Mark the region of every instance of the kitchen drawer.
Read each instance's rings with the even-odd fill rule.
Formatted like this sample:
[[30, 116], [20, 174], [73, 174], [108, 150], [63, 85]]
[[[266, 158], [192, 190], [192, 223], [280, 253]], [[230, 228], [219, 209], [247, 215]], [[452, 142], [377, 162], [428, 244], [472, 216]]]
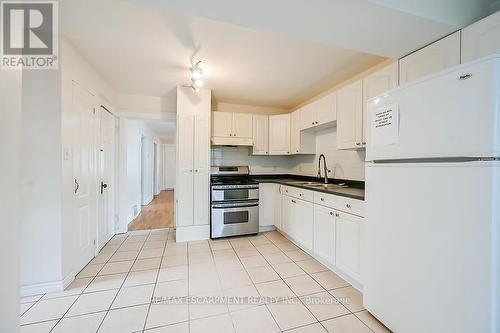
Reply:
[[319, 192], [314, 192], [314, 203], [320, 205], [321, 205], [341, 211], [360, 216], [364, 217], [365, 209], [365, 205], [364, 201], [345, 197], [330, 194]]
[[286, 195], [310, 202], [313, 202], [314, 198], [314, 192], [309, 190], [307, 190], [300, 188], [288, 186], [283, 186], [282, 189], [282, 193]]

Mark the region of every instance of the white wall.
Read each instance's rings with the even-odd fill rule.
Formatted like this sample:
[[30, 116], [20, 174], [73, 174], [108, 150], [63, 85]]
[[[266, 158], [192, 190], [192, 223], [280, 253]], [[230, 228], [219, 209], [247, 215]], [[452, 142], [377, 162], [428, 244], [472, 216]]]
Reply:
[[161, 168], [162, 180], [162, 189], [175, 189], [176, 179], [175, 180], [176, 174], [176, 148], [175, 144], [161, 144], [162, 158]]
[[365, 150], [358, 151], [346, 150], [337, 150], [336, 128], [331, 128], [317, 132], [316, 137], [316, 155], [297, 155], [291, 157], [290, 166], [290, 173], [295, 174], [311, 176], [317, 176], [318, 159], [320, 154], [324, 154], [326, 158], [328, 169], [330, 169], [329, 177], [333, 178], [342, 179], [357, 180], [364, 181], [364, 168]]
[[151, 131], [143, 121], [120, 118], [120, 137], [119, 141], [120, 151], [120, 155], [119, 186], [121, 194], [119, 200], [119, 218], [121, 231], [126, 231], [126, 227], [137, 215], [140, 211], [142, 202], [141, 183], [141, 137], [144, 136], [146, 140], [146, 162], [145, 183], [147, 190], [145, 191], [147, 204], [153, 199], [153, 173], [154, 169], [153, 164], [153, 142], [159, 142], [156, 134]]
[[61, 41], [61, 92], [62, 120], [57, 125], [62, 128], [61, 134], [62, 142], [62, 150], [60, 145], [56, 148], [60, 151], [67, 153], [65, 157], [58, 156], [57, 163], [62, 166], [62, 189], [59, 191], [62, 199], [61, 215], [62, 223], [62, 262], [63, 278], [68, 278], [75, 274], [80, 267], [75, 267], [76, 246], [79, 242], [76, 238], [78, 234], [75, 229], [77, 224], [73, 222], [73, 201], [74, 197], [73, 186], [73, 159], [72, 155], [73, 133], [72, 129], [73, 125], [72, 86], [72, 82], [75, 81], [85, 89], [92, 92], [99, 99], [95, 102], [100, 102], [111, 109], [114, 104], [117, 97], [115, 92], [109, 83], [83, 58], [69, 41], [64, 38]]
[[19, 184], [20, 180], [19, 170], [21, 165], [20, 160], [21, 140], [21, 108], [22, 74], [21, 70], [0, 70], [0, 128], [0, 155], [2, 159], [0, 166], [0, 183], [2, 187], [0, 194], [0, 209], [2, 213], [0, 238], [0, 265], [1, 269], [0, 280], [0, 332], [10, 332], [15, 333], [19, 331], [19, 296], [20, 244], [19, 231], [21, 222], [20, 209], [21, 197]]
[[211, 165], [230, 165], [237, 166], [235, 165], [249, 166], [251, 174], [268, 173], [290, 173], [290, 156], [255, 156], [251, 155], [250, 147], [211, 147]]
[[61, 161], [61, 127], [60, 72], [55, 70], [36, 71], [32, 70], [24, 70], [23, 75], [21, 146], [21, 198], [22, 206], [21, 241], [21, 284], [24, 290], [34, 285], [45, 283], [55, 283], [62, 280], [62, 276], [61, 197], [62, 170]]

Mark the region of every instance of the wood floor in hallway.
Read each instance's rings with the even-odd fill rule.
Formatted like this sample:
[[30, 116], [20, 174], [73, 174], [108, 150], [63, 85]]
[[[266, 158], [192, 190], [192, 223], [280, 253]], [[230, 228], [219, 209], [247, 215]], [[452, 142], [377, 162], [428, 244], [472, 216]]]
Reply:
[[128, 229], [129, 231], [138, 230], [144, 230], [166, 228], [172, 228], [174, 225], [174, 190], [165, 190], [160, 192], [160, 194], [153, 199], [151, 203], [145, 206], [142, 206], [141, 212], [137, 218], [130, 223]]

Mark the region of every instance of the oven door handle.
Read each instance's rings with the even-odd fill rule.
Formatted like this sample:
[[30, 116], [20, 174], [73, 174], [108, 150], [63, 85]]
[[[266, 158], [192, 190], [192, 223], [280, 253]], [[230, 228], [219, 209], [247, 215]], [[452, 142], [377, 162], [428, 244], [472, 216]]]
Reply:
[[222, 209], [237, 208], [256, 207], [260, 206], [259, 205], [258, 203], [254, 203], [250, 204], [246, 203], [241, 203], [243, 204], [212, 204], [212, 209]]
[[245, 185], [237, 187], [232, 188], [228, 188], [223, 185], [222, 186], [216, 185], [212, 185], [212, 190], [226, 191], [235, 190], [257, 190], [260, 188], [257, 186], [253, 186], [255, 185], [249, 186], [245, 186]]

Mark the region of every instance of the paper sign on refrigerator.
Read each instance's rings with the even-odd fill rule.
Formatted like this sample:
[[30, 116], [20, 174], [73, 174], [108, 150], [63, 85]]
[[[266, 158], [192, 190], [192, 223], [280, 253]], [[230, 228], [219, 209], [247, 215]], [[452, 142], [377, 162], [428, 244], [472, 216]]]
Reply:
[[370, 140], [370, 145], [375, 146], [381, 146], [395, 144], [399, 141], [399, 104], [393, 104], [391, 105], [373, 109], [370, 119], [371, 119], [370, 130], [371, 135]]

